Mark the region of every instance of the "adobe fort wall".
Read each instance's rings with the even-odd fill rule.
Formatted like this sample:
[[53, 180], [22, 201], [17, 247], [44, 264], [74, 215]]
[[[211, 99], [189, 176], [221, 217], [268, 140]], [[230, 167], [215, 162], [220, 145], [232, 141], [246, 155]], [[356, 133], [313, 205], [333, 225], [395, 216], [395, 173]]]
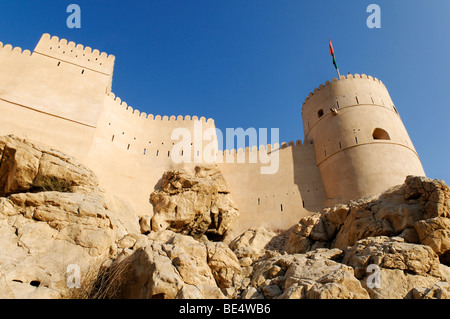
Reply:
[[[175, 168], [188, 168], [198, 164], [194, 163], [194, 149], [192, 148], [190, 159], [191, 164], [177, 164], [173, 162], [171, 153], [174, 146], [179, 141], [171, 139], [172, 131], [177, 128], [185, 128], [194, 136], [194, 125], [201, 125], [203, 129], [214, 128], [214, 120], [187, 116], [164, 116], [141, 113], [129, 106], [111, 93], [105, 96], [103, 111], [99, 120], [86, 163], [88, 167], [95, 171], [105, 189], [129, 201], [135, 210], [140, 216], [153, 214], [152, 206], [149, 201], [150, 195], [154, 190], [165, 171]], [[201, 143], [205, 146], [206, 142]]]
[[[0, 45], [0, 109], [3, 119], [0, 128], [0, 134], [15, 134], [37, 140], [43, 143], [75, 156], [81, 160], [86, 159], [104, 101], [104, 96], [112, 80], [114, 57], [83, 47], [72, 42], [68, 44], [66, 40], [44, 34], [32, 54], [28, 49], [22, 52], [21, 48], [14, 48], [10, 45]], [[94, 67], [93, 62], [102, 64], [104, 68]]]
[[[231, 190], [233, 197], [239, 206], [241, 214], [236, 232], [242, 231], [251, 227], [259, 226], [271, 229], [285, 229], [293, 225], [302, 217], [310, 215], [312, 211], [320, 211], [326, 199], [325, 191], [318, 168], [315, 163], [314, 147], [310, 145], [302, 145], [301, 141], [264, 146], [229, 151], [219, 152], [218, 156], [222, 157], [217, 165], [221, 170]], [[273, 153], [278, 159], [278, 170], [273, 174], [261, 174], [261, 167], [268, 167], [266, 153]], [[245, 156], [245, 163], [238, 163], [238, 156]], [[232, 163], [226, 163], [227, 155], [235, 159]], [[251, 161], [252, 157], [256, 161]]]
[[[205, 148], [218, 143], [213, 120], [195, 116], [165, 116], [142, 113], [114, 95], [111, 90], [115, 56], [44, 34], [33, 52], [0, 44], [0, 135], [15, 134], [65, 152], [77, 158], [96, 173], [103, 188], [129, 202], [139, 216], [153, 215], [153, 208], [149, 201], [150, 194], [157, 188], [165, 171], [175, 168], [189, 168], [205, 162]], [[349, 75], [320, 86], [306, 98], [302, 111], [305, 140], [243, 149], [214, 152], [212, 158], [223, 174], [240, 211], [240, 219], [234, 224], [236, 233], [252, 227], [265, 227], [275, 229], [284, 229], [297, 222], [300, 218], [331, 204], [379, 192], [388, 187], [403, 183], [407, 174], [424, 175], [420, 161], [387, 90], [379, 80], [363, 75]], [[172, 135], [177, 128], [192, 137], [191, 149], [180, 151], [187, 164], [174, 160], [181, 137]], [[271, 174], [260, 174], [271, 165], [277, 168]], [[205, 140], [205, 131], [214, 132]]]

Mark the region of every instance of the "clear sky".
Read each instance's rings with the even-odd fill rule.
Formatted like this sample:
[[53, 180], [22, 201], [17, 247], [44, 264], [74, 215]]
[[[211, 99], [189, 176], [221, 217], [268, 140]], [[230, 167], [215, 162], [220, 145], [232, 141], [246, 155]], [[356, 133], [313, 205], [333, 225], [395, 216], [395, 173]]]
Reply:
[[[428, 177], [443, 179], [450, 184], [449, 120], [450, 116], [450, 1], [446, 0], [372, 0], [314, 1], [292, 0], [142, 0], [130, 1], [108, 0], [1, 0], [0, 5], [0, 41], [32, 51], [44, 32], [115, 55], [116, 61], [114, 73], [113, 92], [129, 105], [143, 112], [159, 115], [194, 115], [214, 118], [217, 128], [280, 128], [280, 142], [302, 139], [301, 105], [310, 91], [336, 76], [328, 48], [328, 38], [332, 39], [341, 74], [354, 73], [371, 75], [380, 79], [385, 83], [418, 152]], [[73, 2], [81, 7], [81, 29], [68, 29], [66, 7]], [[365, 10], [373, 2], [381, 7], [381, 29], [369, 29], [365, 23], [369, 15]]]

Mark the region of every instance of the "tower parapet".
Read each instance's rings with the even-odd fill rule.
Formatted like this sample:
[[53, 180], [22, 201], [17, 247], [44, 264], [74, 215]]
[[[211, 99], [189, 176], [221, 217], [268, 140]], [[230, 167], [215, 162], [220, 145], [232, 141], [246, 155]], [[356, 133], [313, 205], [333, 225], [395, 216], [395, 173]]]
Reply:
[[113, 72], [115, 57], [114, 55], [109, 55], [96, 49], [92, 50], [92, 48], [75, 43], [71, 41], [69, 42], [65, 39], [60, 39], [56, 36], [51, 37], [49, 34], [43, 34], [33, 53], [40, 54], [73, 64], [88, 69], [112, 76]]
[[407, 175], [425, 175], [419, 158], [394, 104], [384, 84], [379, 80], [370, 76], [355, 74], [328, 81], [314, 90], [306, 99], [303, 105], [302, 113], [305, 139], [305, 143], [314, 144], [316, 156], [316, 162], [320, 170], [330, 205], [378, 193], [388, 188], [402, 183]]

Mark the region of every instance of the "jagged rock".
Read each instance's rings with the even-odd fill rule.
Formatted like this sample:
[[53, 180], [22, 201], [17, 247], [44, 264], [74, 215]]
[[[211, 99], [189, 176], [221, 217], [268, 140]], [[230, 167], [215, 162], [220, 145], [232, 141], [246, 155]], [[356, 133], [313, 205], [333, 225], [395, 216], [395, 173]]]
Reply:
[[450, 284], [447, 282], [438, 282], [430, 288], [419, 287], [412, 290], [412, 298], [415, 299], [450, 299]]
[[[301, 254], [285, 255], [262, 260], [254, 264], [254, 270], [252, 275], [251, 284], [255, 289], [260, 289], [266, 298], [294, 299], [311, 299], [346, 298], [350, 299], [365, 298], [369, 297], [368, 293], [363, 289], [360, 283], [354, 275], [352, 268], [329, 258], [336, 258], [343, 253], [339, 250], [330, 251], [326, 249], [321, 249], [307, 254]], [[275, 288], [276, 285], [279, 289]]]
[[116, 295], [109, 297], [136, 299], [142, 299], [161, 298], [165, 299], [184, 298], [225, 298], [217, 284], [214, 273], [222, 285], [229, 286], [227, 282], [230, 274], [220, 270], [230, 264], [229, 257], [225, 248], [219, 245], [210, 244], [209, 253], [212, 258], [208, 261], [208, 250], [205, 244], [197, 241], [191, 237], [166, 230], [153, 234], [148, 239], [144, 246], [140, 247], [130, 256], [116, 261], [123, 265], [121, 272], [125, 275], [117, 281]]
[[420, 177], [407, 176], [405, 184], [394, 187], [384, 193], [359, 200], [351, 202], [347, 205], [339, 205], [314, 215], [302, 218], [292, 230], [285, 249], [290, 253], [302, 253], [322, 247], [343, 249], [361, 239], [379, 236], [399, 236], [412, 243], [420, 243], [430, 246], [440, 257], [444, 263], [449, 263], [450, 239], [450, 189], [443, 181]]
[[12, 136], [0, 136], [0, 196], [5, 196], [11, 194], [20, 192], [41, 190], [46, 191], [53, 191], [70, 192], [76, 189], [79, 193], [83, 188], [87, 192], [98, 185], [97, 179], [93, 172], [81, 164], [75, 159], [55, 150], [42, 146], [30, 142], [11, 135]]
[[268, 248], [269, 244], [273, 239], [276, 235], [276, 233], [272, 231], [262, 228], [255, 229], [250, 229], [246, 231], [236, 238], [230, 242], [229, 246], [239, 258], [249, 257], [253, 260], [256, 260], [262, 256], [264, 256], [266, 248]]
[[235, 254], [231, 251], [229, 247], [223, 243], [212, 243], [209, 242], [205, 243], [207, 250], [207, 261], [209, 266], [216, 281], [218, 286], [222, 289], [236, 287], [241, 278], [241, 267], [237, 258]]
[[68, 266], [77, 265], [83, 274], [98, 267], [104, 260], [114, 256], [117, 252], [116, 241], [129, 232], [139, 231], [139, 225], [134, 212], [127, 204], [111, 195], [105, 193], [97, 187], [97, 180], [90, 170], [79, 164], [76, 160], [56, 151], [39, 146], [15, 137], [0, 137], [0, 152], [2, 156], [0, 166], [0, 192], [4, 197], [0, 197], [0, 267], [2, 274], [0, 279], [1, 291], [6, 291], [12, 298], [58, 298], [67, 291]]
[[171, 170], [165, 173], [162, 180], [161, 189], [152, 193], [150, 200], [154, 207], [154, 215], [152, 219], [152, 231], [158, 231], [166, 229], [190, 235], [196, 238], [200, 238], [204, 234], [212, 238], [223, 238], [228, 230], [239, 214], [236, 206], [230, 195], [223, 177], [219, 170], [215, 167], [204, 167], [196, 166], [194, 174], [184, 170]]
[[[345, 249], [342, 262], [355, 268], [355, 276], [360, 279], [363, 285], [374, 299], [410, 298], [411, 290], [416, 287], [431, 287], [437, 282], [446, 279], [446, 275], [442, 273], [438, 257], [429, 246], [415, 244], [405, 243], [403, 239], [398, 237], [389, 238], [385, 236], [373, 237], [361, 240], [354, 245]], [[379, 282], [377, 286], [371, 284], [370, 277], [374, 278], [375, 274], [379, 278]], [[376, 274], [369, 270], [369, 265], [374, 265], [378, 273]]]
[[440, 257], [443, 263], [450, 264], [450, 218], [442, 217], [436, 217], [425, 220], [421, 220], [414, 224], [414, 228], [420, 240], [420, 243], [430, 246]]

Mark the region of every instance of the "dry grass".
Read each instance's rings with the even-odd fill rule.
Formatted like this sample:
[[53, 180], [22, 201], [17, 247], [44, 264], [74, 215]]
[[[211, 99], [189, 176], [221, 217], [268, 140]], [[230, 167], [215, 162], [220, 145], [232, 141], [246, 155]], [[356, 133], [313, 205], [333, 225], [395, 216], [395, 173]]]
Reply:
[[100, 266], [91, 266], [87, 272], [83, 275], [82, 273], [81, 288], [68, 288], [62, 295], [62, 299], [110, 299], [115, 298], [120, 289], [121, 285], [126, 281], [128, 271], [130, 270], [131, 258], [125, 258], [120, 261], [115, 261], [109, 266], [102, 265]]

